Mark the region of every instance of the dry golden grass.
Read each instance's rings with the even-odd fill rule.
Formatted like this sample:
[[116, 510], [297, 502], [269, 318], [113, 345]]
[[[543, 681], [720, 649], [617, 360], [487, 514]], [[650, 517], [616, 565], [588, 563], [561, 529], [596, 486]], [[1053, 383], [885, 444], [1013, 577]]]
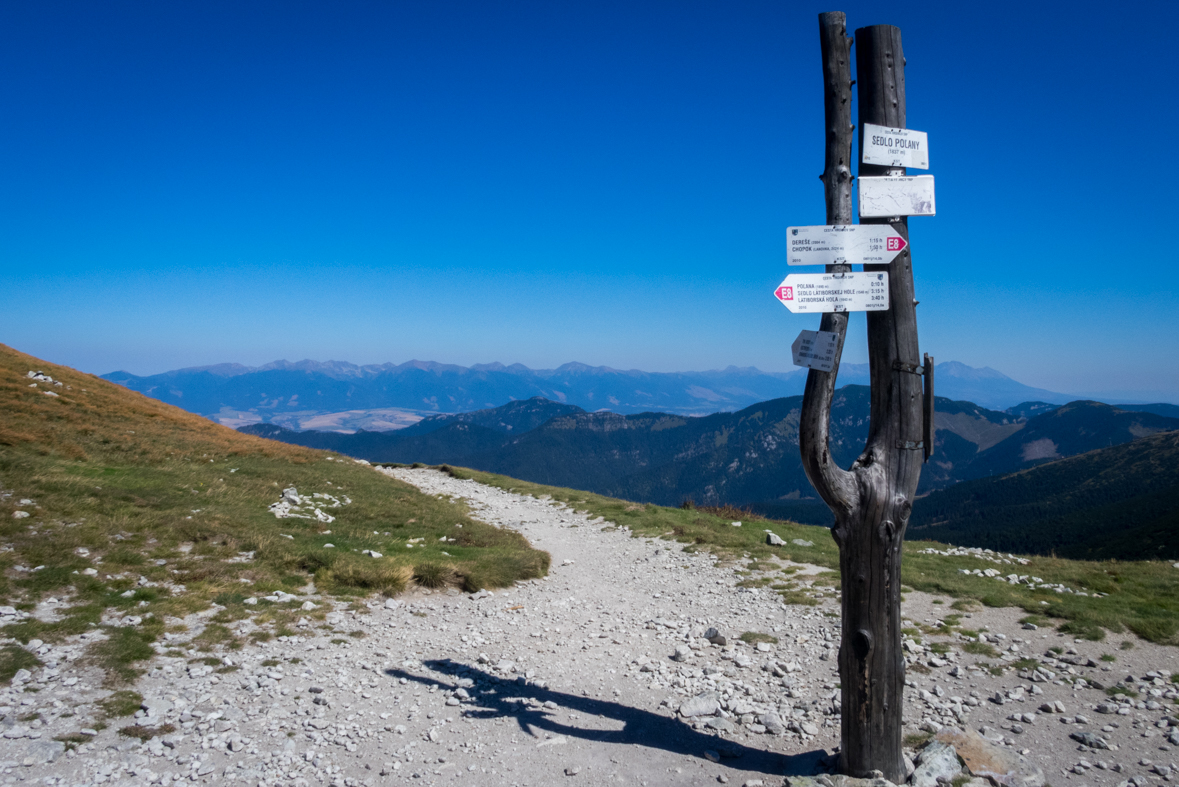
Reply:
[[[278, 627], [292, 622], [289, 614], [262, 600], [257, 606], [242, 605], [246, 597], [295, 591], [313, 581], [320, 592], [340, 594], [399, 593], [411, 584], [418, 565], [437, 565], [446, 582], [471, 589], [502, 586], [546, 574], [550, 556], [533, 549], [521, 535], [472, 520], [464, 506], [423, 494], [416, 489], [340, 456], [242, 434], [95, 377], [35, 359], [0, 344], [0, 600], [27, 610], [48, 594], [69, 600], [65, 616], [52, 625], [33, 620], [5, 627], [4, 634], [23, 643], [34, 637], [52, 641], [88, 630], [106, 614], [135, 615], [145, 620], [135, 627], [109, 627], [111, 637], [92, 657], [115, 677], [130, 678], [164, 628], [162, 620], [222, 604], [226, 620], [251, 614]], [[337, 518], [330, 525], [310, 519], [276, 519], [266, 508], [288, 487], [352, 498], [352, 504], [325, 510]], [[63, 385], [30, 381], [28, 371], [42, 371]], [[363, 555], [365, 549], [383, 554], [379, 559]], [[18, 508], [32, 516], [12, 518]], [[80, 573], [97, 567], [97, 577]]]

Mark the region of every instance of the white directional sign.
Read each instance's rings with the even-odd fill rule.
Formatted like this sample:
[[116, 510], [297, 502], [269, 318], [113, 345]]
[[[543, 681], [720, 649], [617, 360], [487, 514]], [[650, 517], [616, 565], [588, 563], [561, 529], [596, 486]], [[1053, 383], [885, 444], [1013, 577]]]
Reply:
[[889, 225], [821, 225], [814, 226], [788, 227], [788, 265], [871, 264], [888, 264], [908, 245], [906, 240]]
[[862, 177], [858, 179], [860, 218], [912, 216], [919, 215], [935, 215], [934, 177], [929, 175], [910, 177]]
[[775, 295], [792, 313], [811, 313], [857, 311], [881, 311], [889, 309], [888, 274], [881, 272], [848, 272], [844, 273], [799, 274], [789, 274], [776, 290]]
[[862, 153], [862, 163], [894, 167], [908, 167], [920, 169], [929, 169], [928, 146], [928, 138], [926, 133], [909, 129], [892, 128], [871, 124], [865, 124], [863, 132]]
[[811, 368], [826, 372], [832, 371], [836, 360], [836, 352], [838, 344], [838, 334], [833, 332], [802, 330], [792, 345], [793, 363], [797, 366]]

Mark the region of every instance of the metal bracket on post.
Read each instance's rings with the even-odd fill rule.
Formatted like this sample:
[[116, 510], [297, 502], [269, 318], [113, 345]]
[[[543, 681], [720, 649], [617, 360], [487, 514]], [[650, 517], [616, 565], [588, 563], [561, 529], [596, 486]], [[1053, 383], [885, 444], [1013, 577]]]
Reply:
[[924, 375], [923, 408], [924, 412], [923, 435], [925, 448], [923, 461], [927, 462], [930, 456], [934, 453], [935, 423], [934, 364], [934, 359], [926, 353], [924, 357]]
[[924, 367], [920, 364], [912, 364], [906, 363], [898, 359], [893, 362], [892, 366], [893, 370], [914, 374], [921, 376], [924, 372]]

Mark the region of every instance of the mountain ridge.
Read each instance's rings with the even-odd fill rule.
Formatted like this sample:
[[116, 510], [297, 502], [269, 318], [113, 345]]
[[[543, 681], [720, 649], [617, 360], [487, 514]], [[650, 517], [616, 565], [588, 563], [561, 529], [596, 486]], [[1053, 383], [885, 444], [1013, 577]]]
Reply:
[[[521, 364], [505, 365], [499, 362], [464, 366], [427, 361], [358, 365], [342, 361], [303, 361], [278, 360], [258, 367], [229, 364], [184, 368], [142, 377], [118, 370], [103, 378], [232, 427], [268, 421], [298, 429], [333, 423], [338, 431], [371, 430], [377, 423], [393, 429], [432, 414], [476, 411], [538, 396], [591, 411], [606, 410], [630, 415], [648, 411], [693, 416], [736, 411], [762, 401], [802, 394], [807, 371], [766, 372], [750, 366], [687, 372], [648, 372], [637, 369], [623, 370], [573, 361], [552, 369], [531, 369]], [[954, 361], [938, 364], [937, 390], [949, 398], [1000, 410], [1020, 402], [1041, 401], [1059, 405], [1076, 398], [1027, 386], [989, 368], [976, 369]], [[868, 364], [842, 364], [839, 377], [840, 385], [869, 383]]]

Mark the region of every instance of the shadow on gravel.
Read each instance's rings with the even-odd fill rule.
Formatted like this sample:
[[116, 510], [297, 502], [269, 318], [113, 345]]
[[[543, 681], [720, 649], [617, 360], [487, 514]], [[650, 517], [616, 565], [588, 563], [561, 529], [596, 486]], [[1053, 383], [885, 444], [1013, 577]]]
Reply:
[[[786, 755], [747, 746], [694, 730], [680, 721], [611, 701], [578, 696], [501, 678], [466, 664], [449, 659], [422, 662], [427, 669], [457, 678], [455, 682], [413, 674], [402, 669], [386, 669], [386, 674], [396, 679], [404, 678], [427, 686], [436, 685], [441, 689], [456, 690], [458, 678], [470, 678], [475, 685], [467, 689], [471, 697], [460, 708], [464, 716], [477, 719], [514, 718], [523, 732], [537, 739], [542, 732], [610, 744], [645, 746], [699, 759], [709, 750], [720, 754], [723, 764], [732, 768], [771, 776], [810, 775], [819, 772], [819, 761], [826, 753], [821, 749], [790, 755]], [[558, 720], [557, 714], [568, 711], [623, 722], [621, 730], [602, 730], [579, 727]], [[519, 699], [556, 703], [556, 710], [531, 706]]]

